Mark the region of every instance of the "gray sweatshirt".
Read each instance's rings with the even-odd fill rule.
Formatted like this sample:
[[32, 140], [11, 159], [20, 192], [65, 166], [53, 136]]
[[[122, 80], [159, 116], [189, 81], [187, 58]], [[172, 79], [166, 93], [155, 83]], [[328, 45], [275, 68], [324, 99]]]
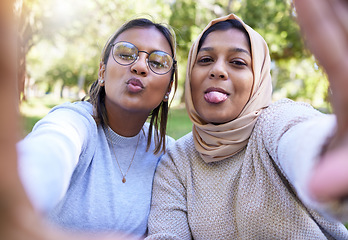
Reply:
[[[18, 144], [19, 158], [19, 170], [22, 181], [29, 196], [35, 207], [45, 213], [51, 221], [67, 229], [80, 231], [101, 232], [115, 232], [119, 231], [135, 234], [139, 236], [146, 234], [154, 171], [161, 156], [153, 154], [154, 145], [153, 138], [150, 150], [146, 151], [148, 124], [146, 123], [138, 135], [131, 137], [123, 137], [110, 130], [104, 130], [101, 126], [97, 126], [92, 116], [92, 106], [89, 102], [65, 103], [52, 109], [49, 114], [37, 123], [31, 133]], [[122, 183], [121, 167], [123, 174], [127, 171], [139, 138], [139, 143], [133, 161], [126, 176], [126, 182]], [[167, 144], [175, 141], [168, 137]], [[117, 159], [120, 166], [116, 163], [115, 154]]]

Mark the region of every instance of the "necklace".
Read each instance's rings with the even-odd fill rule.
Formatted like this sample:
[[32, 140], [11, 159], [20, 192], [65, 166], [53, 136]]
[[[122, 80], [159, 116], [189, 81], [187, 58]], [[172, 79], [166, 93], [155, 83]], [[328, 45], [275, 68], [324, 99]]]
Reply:
[[[122, 176], [122, 183], [125, 183], [126, 181], [126, 176], [133, 162], [135, 154], [136, 153], [140, 138], [140, 134], [139, 134], [135, 150], [132, 157], [131, 161], [125, 174], [123, 174], [123, 172], [117, 159], [114, 148], [112, 141], [110, 141], [111, 143], [112, 146], [111, 147], [115, 158], [121, 174]], [[109, 127], [107, 128], [108, 132], [109, 139], [111, 140], [110, 134]]]

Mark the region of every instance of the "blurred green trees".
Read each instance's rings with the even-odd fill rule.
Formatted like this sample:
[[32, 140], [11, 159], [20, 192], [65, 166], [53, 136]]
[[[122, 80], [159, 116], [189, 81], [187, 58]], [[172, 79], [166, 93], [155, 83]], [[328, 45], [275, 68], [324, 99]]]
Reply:
[[328, 84], [324, 74], [315, 63], [315, 59], [305, 50], [296, 21], [296, 13], [292, 6], [291, 0], [163, 0], [120, 0], [116, 1], [104, 0], [22, 0], [22, 17], [23, 41], [26, 64], [26, 95], [30, 96], [36, 94], [56, 91], [61, 97], [65, 89], [69, 89], [70, 94], [80, 97], [86, 92], [90, 83], [96, 79], [99, 65], [99, 58], [103, 47], [108, 38], [122, 23], [135, 17], [147, 17], [155, 21], [170, 24], [176, 32], [178, 46], [177, 56], [179, 64], [179, 90], [177, 95], [176, 102], [182, 102], [183, 85], [185, 77], [187, 56], [191, 45], [201, 31], [211, 19], [234, 12], [264, 37], [269, 46], [272, 62], [272, 76], [274, 84], [274, 99], [289, 97], [295, 100], [307, 101], [317, 107], [328, 111], [327, 95]]

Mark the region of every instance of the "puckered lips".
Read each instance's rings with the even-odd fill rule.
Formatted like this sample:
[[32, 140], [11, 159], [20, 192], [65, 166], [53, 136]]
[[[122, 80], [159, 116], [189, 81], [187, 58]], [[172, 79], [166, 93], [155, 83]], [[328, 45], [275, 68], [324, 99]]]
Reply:
[[205, 92], [204, 94], [204, 98], [208, 103], [217, 104], [224, 102], [228, 97], [229, 95], [226, 91], [220, 88], [208, 88]]
[[126, 82], [128, 91], [133, 93], [137, 93], [143, 90], [144, 88], [144, 86], [141, 80], [137, 78], [132, 78], [130, 79]]

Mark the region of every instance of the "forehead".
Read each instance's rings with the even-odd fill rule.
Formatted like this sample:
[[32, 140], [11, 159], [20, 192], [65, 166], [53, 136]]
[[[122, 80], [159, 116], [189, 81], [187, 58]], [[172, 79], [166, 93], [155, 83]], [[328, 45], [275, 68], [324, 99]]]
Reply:
[[125, 31], [118, 36], [115, 40], [115, 42], [124, 41], [125, 41], [129, 42], [133, 44], [140, 50], [144, 51], [148, 51], [150, 52], [156, 50], [161, 50], [166, 52], [171, 53], [171, 49], [168, 41], [161, 31], [159, 31], [156, 27], [152, 26], [150, 27], [142, 28], [138, 27], [132, 28]]
[[205, 48], [223, 49], [228, 48], [239, 48], [247, 50], [250, 54], [250, 48], [248, 40], [244, 33], [238, 29], [232, 28], [231, 29], [223, 30], [217, 30], [210, 33], [208, 35], [204, 41], [200, 49]]

